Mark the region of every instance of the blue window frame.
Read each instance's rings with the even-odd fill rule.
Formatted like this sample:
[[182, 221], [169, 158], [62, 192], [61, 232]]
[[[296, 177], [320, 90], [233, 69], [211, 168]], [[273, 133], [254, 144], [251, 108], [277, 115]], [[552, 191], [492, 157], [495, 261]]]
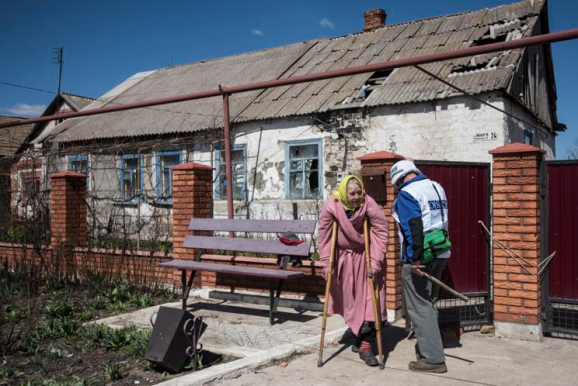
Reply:
[[129, 201], [135, 204], [143, 192], [144, 174], [143, 176], [142, 158], [140, 155], [130, 154], [128, 155], [121, 155], [119, 162], [119, 184], [121, 199], [123, 201]]
[[68, 156], [68, 170], [71, 171], [82, 173], [86, 174], [87, 178], [87, 190], [90, 190], [90, 158], [86, 155], [78, 155], [74, 156]]
[[182, 151], [163, 151], [156, 154], [155, 158], [156, 168], [156, 189], [159, 202], [172, 203], [173, 184], [171, 167], [178, 165], [182, 162]]
[[[247, 178], [246, 163], [247, 159], [246, 154], [246, 145], [234, 145], [231, 150], [231, 163], [233, 186], [233, 200], [244, 201], [247, 199]], [[215, 162], [215, 171], [216, 175], [214, 189], [214, 194], [215, 200], [226, 200], [226, 183], [225, 160], [225, 153], [221, 147], [217, 147], [214, 152]]]
[[322, 198], [322, 144], [321, 140], [308, 140], [302, 141], [287, 142], [285, 145], [285, 194], [288, 199], [307, 199]]

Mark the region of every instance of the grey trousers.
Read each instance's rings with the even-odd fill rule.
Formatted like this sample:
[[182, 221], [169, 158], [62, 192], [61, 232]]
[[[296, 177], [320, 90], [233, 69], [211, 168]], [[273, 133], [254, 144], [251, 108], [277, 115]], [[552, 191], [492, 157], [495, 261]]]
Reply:
[[443, 351], [443, 345], [437, 321], [437, 313], [434, 305], [432, 301], [432, 287], [431, 282], [424, 277], [420, 277], [411, 273], [411, 264], [404, 264], [402, 268], [402, 284], [407, 311], [408, 315], [411, 320], [419, 349], [424, 362], [432, 364], [445, 362], [445, 357]]

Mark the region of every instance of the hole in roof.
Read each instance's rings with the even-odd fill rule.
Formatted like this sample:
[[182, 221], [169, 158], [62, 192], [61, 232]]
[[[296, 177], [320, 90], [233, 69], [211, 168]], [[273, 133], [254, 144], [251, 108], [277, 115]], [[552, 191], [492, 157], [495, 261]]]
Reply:
[[[522, 32], [525, 28], [521, 24], [520, 20], [516, 19], [511, 21], [504, 21], [488, 26], [484, 34], [476, 40], [472, 42], [471, 47], [481, 46], [513, 40], [521, 38]], [[503, 52], [497, 52], [493, 54], [478, 55], [471, 58], [467, 64], [458, 64], [453, 67], [450, 76], [480, 70], [491, 70], [496, 68], [504, 54]]]
[[394, 70], [385, 70], [381, 71], [377, 71], [364, 83], [356, 101], [359, 101], [367, 99], [375, 89], [382, 85], [392, 73]]
[[473, 42], [472, 46], [482, 46], [501, 42], [505, 42], [508, 35], [507, 33], [500, 35], [493, 38], [491, 35], [487, 35], [483, 36], [479, 39]]

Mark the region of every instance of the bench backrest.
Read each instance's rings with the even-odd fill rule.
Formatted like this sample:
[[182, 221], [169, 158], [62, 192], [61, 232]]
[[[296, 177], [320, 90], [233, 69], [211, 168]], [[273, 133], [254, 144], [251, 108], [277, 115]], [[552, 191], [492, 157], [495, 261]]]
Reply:
[[[264, 240], [241, 238], [201, 236], [186, 236], [183, 246], [184, 248], [223, 250], [237, 252], [247, 252], [282, 255], [287, 255], [307, 257], [310, 253], [310, 243], [306, 241], [298, 245], [286, 245], [278, 240]], [[250, 232], [261, 233], [274, 233], [293, 232], [299, 234], [313, 234], [315, 230], [315, 220], [268, 220], [220, 219], [192, 219], [188, 229], [194, 231]]]
[[199, 231], [222, 231], [245, 232], [274, 233], [292, 232], [306, 234], [313, 234], [315, 230], [316, 220], [257, 220], [235, 219], [191, 219], [188, 230]]

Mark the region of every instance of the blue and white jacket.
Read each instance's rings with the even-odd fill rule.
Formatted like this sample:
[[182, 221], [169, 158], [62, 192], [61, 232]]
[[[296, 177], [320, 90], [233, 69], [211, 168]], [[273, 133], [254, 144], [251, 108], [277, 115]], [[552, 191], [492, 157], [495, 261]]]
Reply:
[[[423, 252], [423, 238], [425, 233], [430, 230], [443, 228], [448, 230], [448, 211], [447, 198], [444, 190], [437, 182], [429, 180], [425, 175], [421, 174], [399, 186], [397, 199], [393, 203], [392, 215], [397, 223], [400, 240], [402, 244], [402, 263], [407, 264], [421, 259]], [[439, 258], [450, 258], [450, 250], [436, 257]], [[443, 208], [444, 221], [442, 221], [441, 205]], [[437, 190], [437, 194], [434, 185]]]

